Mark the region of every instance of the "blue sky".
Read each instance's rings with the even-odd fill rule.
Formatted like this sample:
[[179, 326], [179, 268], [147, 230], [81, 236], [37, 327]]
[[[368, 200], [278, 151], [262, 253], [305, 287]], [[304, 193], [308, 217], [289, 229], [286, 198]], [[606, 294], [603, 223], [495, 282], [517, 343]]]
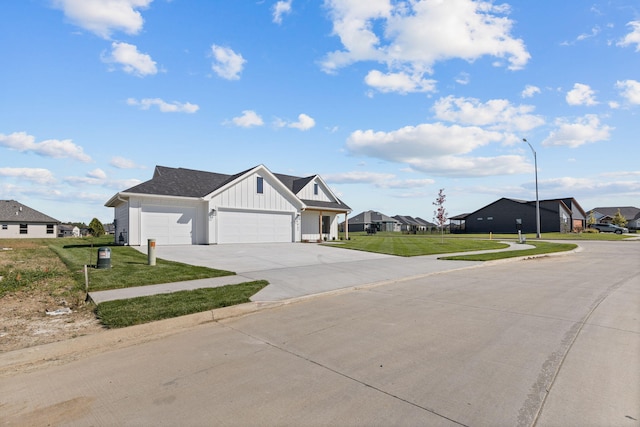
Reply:
[[540, 199], [574, 197], [583, 207], [640, 205], [640, 168], [637, 138], [640, 133], [640, 6], [636, 0], [503, 2], [460, 0], [291, 0], [287, 1], [155, 0], [4, 0], [0, 5], [0, 58], [0, 199], [14, 199], [63, 221], [112, 220], [113, 213], [102, 205], [114, 194], [151, 178], [155, 164], [233, 174], [263, 163], [273, 172], [302, 176], [319, 174], [356, 214], [367, 209], [432, 219], [438, 190], [443, 187], [449, 216], [473, 211], [502, 197], [535, 200], [534, 157], [525, 137], [537, 152]]

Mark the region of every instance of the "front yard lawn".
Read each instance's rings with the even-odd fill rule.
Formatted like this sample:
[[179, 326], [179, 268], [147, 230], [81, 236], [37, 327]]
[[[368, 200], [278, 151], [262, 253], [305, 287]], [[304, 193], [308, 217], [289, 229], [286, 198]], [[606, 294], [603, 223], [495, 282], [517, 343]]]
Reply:
[[395, 233], [379, 233], [375, 235], [352, 235], [351, 240], [345, 240], [340, 243], [331, 245], [336, 247], [357, 250], [401, 256], [415, 256], [463, 252], [484, 250], [501, 249], [508, 247], [508, 245], [494, 240], [464, 239], [446, 237], [443, 239], [438, 235], [406, 235]]
[[531, 249], [518, 250], [470, 255], [463, 255], [438, 258], [445, 260], [481, 261], [487, 261], [517, 257], [530, 256], [550, 253], [570, 251], [576, 248], [577, 244], [544, 242], [539, 241], [533, 242], [529, 241], [526, 243], [535, 246], [535, 248]]
[[236, 274], [234, 272], [184, 264], [160, 259], [156, 259], [156, 266], [149, 266], [147, 255], [127, 246], [114, 246], [112, 236], [93, 239], [89, 238], [79, 239], [68, 238], [60, 239], [50, 239], [49, 246], [67, 266], [72, 273], [78, 285], [84, 288], [84, 265], [95, 265], [97, 261], [97, 252], [99, 247], [108, 247], [111, 251], [111, 268], [99, 269], [89, 268], [89, 291], [95, 291], [191, 280], [224, 276]]

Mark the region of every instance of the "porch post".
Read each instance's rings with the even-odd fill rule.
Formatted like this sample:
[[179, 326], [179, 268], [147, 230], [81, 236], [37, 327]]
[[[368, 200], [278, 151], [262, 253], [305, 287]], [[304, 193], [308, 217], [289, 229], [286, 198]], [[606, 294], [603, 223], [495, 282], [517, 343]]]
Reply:
[[322, 241], [322, 211], [320, 211], [319, 214], [319, 241]]
[[345, 212], [345, 240], [349, 240], [348, 231], [348, 212]]

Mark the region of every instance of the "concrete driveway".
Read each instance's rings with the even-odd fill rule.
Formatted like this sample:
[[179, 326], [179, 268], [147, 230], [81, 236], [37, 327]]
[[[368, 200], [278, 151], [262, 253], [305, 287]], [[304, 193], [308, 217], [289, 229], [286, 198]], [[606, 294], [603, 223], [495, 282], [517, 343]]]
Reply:
[[[437, 256], [402, 257], [343, 249], [315, 244], [299, 243], [271, 243], [267, 244], [233, 244], [202, 246], [157, 246], [156, 257], [179, 262], [232, 271], [250, 280], [264, 279], [270, 282], [268, 286], [252, 297], [252, 301], [274, 301], [321, 293], [334, 290], [406, 278], [422, 277], [429, 274], [474, 266], [476, 262], [447, 261], [437, 260]], [[141, 251], [146, 252], [147, 247], [140, 247]]]

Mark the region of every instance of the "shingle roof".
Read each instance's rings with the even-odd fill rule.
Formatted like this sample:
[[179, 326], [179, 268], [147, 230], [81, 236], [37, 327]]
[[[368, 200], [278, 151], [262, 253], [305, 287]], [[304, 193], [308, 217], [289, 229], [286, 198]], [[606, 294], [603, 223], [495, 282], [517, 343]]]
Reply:
[[[155, 195], [187, 197], [204, 197], [255, 168], [246, 170], [234, 175], [230, 175], [196, 170], [181, 168], [174, 168], [157, 165], [152, 179], [125, 190], [124, 193], [133, 193]], [[300, 177], [282, 174], [273, 174], [280, 181], [291, 191], [296, 194], [309, 182], [316, 176]], [[302, 200], [309, 207], [345, 210], [351, 209], [338, 198], [338, 202], [326, 202], [311, 200]]]
[[620, 208], [620, 212], [627, 220], [639, 218], [640, 216], [640, 209], [635, 207], [627, 206], [625, 207], [597, 207], [592, 209], [592, 211], [600, 213], [604, 216], [608, 216], [612, 218], [616, 215]]
[[60, 221], [18, 202], [14, 200], [0, 200], [0, 221], [5, 222], [36, 223], [60, 223]]

